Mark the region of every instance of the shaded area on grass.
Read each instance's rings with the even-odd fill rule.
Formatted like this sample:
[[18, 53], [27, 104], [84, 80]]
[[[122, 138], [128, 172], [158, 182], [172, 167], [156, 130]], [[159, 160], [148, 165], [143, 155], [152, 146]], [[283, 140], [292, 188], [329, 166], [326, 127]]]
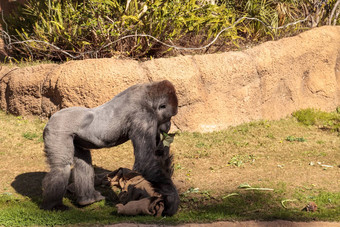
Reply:
[[[137, 222], [159, 224], [174, 224], [190, 222], [207, 222], [221, 220], [226, 220], [230, 221], [237, 220], [264, 220], [268, 221], [277, 220], [303, 221], [326, 220], [340, 221], [335, 218], [340, 214], [340, 207], [335, 205], [340, 201], [340, 193], [329, 193], [315, 192], [316, 194], [312, 199], [323, 205], [319, 208], [317, 212], [308, 212], [302, 211], [301, 207], [287, 205], [287, 207], [283, 207], [281, 202], [284, 195], [280, 189], [274, 192], [237, 190], [229, 192], [224, 192], [222, 196], [216, 197], [210, 195], [208, 191], [201, 191], [193, 189], [187, 191], [181, 194], [181, 207], [179, 212], [173, 217], [161, 218], [157, 218], [145, 216], [137, 216], [133, 217], [118, 215], [114, 206], [118, 202], [114, 200], [116, 194], [108, 187], [103, 187], [97, 188], [106, 196], [107, 200], [84, 207], [80, 207], [75, 204], [73, 196], [69, 192], [64, 200], [65, 204], [71, 208], [69, 211], [61, 212], [57, 212], [45, 211], [38, 208], [41, 202], [41, 184], [46, 172], [32, 172], [18, 175], [12, 183], [13, 188], [26, 198], [20, 199], [12, 195], [1, 194], [0, 199], [0, 225], [8, 226], [21, 225], [57, 225], [87, 223], [90, 224], [106, 224], [120, 222]], [[96, 174], [107, 170], [96, 166]], [[326, 207], [327, 199], [330, 206]], [[298, 189], [297, 194], [302, 193]], [[296, 202], [300, 204], [305, 201]]]
[[[46, 174], [46, 172], [31, 172], [25, 173], [19, 175], [15, 177], [15, 180], [10, 184], [15, 190], [18, 194], [22, 195], [22, 196], [30, 198], [31, 201], [39, 206], [42, 201], [42, 181]], [[106, 204], [112, 206], [118, 203], [118, 199], [117, 195], [113, 192], [111, 188], [107, 187], [99, 187], [101, 186], [95, 188], [103, 194], [106, 198]], [[66, 196], [74, 206], [79, 206], [75, 203], [76, 199], [75, 197], [71, 192], [66, 192], [65, 198]], [[95, 166], [95, 173], [112, 172], [108, 170]]]
[[[181, 207], [178, 213], [174, 217], [156, 218], [149, 216], [126, 216], [118, 215], [114, 206], [118, 202], [115, 201], [116, 195], [110, 187], [101, 187], [97, 188], [106, 196], [106, 200], [84, 207], [79, 207], [74, 203], [75, 199], [69, 192], [64, 199], [64, 203], [71, 208], [69, 211], [61, 212], [56, 212], [46, 211], [39, 209], [42, 191], [41, 184], [46, 172], [32, 172], [18, 175], [11, 185], [17, 192], [25, 197], [20, 199], [14, 195], [8, 194], [4, 194], [0, 195], [0, 225], [8, 226], [41, 225], [89, 224], [109, 224], [121, 222], [131, 222], [161, 224], [174, 224], [196, 222], [194, 223], [221, 221], [229, 221], [262, 220], [269, 221], [278, 220], [301, 221], [340, 221], [340, 206], [336, 205], [340, 203], [340, 193], [333, 193], [318, 191], [311, 191], [310, 195], [307, 199], [302, 192], [305, 189], [297, 189], [295, 193], [297, 200], [282, 206], [282, 202], [285, 197], [285, 192], [278, 185], [274, 191], [249, 191], [241, 189], [221, 193], [218, 197], [215, 197], [207, 191], [199, 191], [199, 189], [191, 189], [181, 193]], [[306, 212], [300, 208], [309, 200], [316, 201], [320, 206], [316, 212]], [[95, 167], [96, 173], [100, 173], [107, 170], [99, 167]]]
[[30, 173], [25, 173], [18, 175], [12, 183], [11, 185], [16, 191], [17, 192], [22, 195], [28, 197], [32, 199], [32, 201], [36, 201], [42, 194], [42, 190], [41, 183], [46, 173], [47, 172], [28, 172]]
[[[19, 199], [14, 196], [8, 195], [0, 195], [0, 225], [8, 226], [29, 225], [56, 225], [79, 224], [83, 223], [92, 224], [105, 224], [123, 222], [131, 222], [161, 224], [174, 224], [195, 222], [196, 223], [219, 221], [228, 220], [226, 221], [263, 220], [269, 221], [276, 220], [305, 221], [321, 221], [326, 220], [339, 221], [340, 207], [335, 205], [331, 208], [322, 208], [315, 212], [307, 212], [303, 211], [299, 208], [285, 208], [281, 206], [280, 201], [283, 195], [279, 193], [251, 191], [237, 191], [237, 195], [228, 197], [224, 199], [220, 198], [208, 199], [204, 196], [200, 196], [190, 195], [182, 199], [181, 209], [175, 216], [159, 218], [148, 216], [126, 216], [118, 215], [115, 208], [103, 201], [81, 208], [74, 206], [68, 198], [63, 201], [72, 208], [68, 211], [62, 212], [53, 212], [40, 210], [37, 204], [28, 199]], [[339, 198], [339, 193], [327, 194], [330, 199]], [[320, 194], [320, 198], [324, 195]]]

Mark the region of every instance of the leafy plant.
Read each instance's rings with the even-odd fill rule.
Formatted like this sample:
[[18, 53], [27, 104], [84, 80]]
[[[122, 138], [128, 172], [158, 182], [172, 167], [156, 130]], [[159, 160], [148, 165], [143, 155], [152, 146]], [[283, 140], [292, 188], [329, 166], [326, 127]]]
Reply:
[[336, 112], [332, 112], [330, 113], [310, 108], [306, 109], [297, 111], [292, 114], [298, 121], [307, 126], [315, 125], [321, 128], [325, 129], [329, 129], [335, 131], [339, 131], [340, 127], [340, 113]]
[[255, 161], [255, 157], [252, 155], [237, 155], [233, 156], [228, 162], [228, 165], [239, 167], [240, 167], [244, 164], [246, 163], [253, 162]]
[[[340, 10], [336, 0], [321, 1], [307, 0], [302, 1], [292, 0], [251, 0], [231, 1], [221, 0], [214, 4], [208, 4], [203, 1], [183, 0], [148, 0], [144, 1], [98, 0], [83, 1], [79, 0], [27, 0], [26, 5], [21, 5], [1, 22], [2, 26], [5, 30], [4, 40], [7, 45], [7, 50], [14, 61], [24, 60], [28, 61], [37, 60], [64, 61], [70, 59], [99, 58], [117, 56], [126, 56], [136, 58], [159, 57], [181, 53], [199, 53], [214, 52], [238, 47], [240, 43], [274, 39], [296, 33], [310, 27], [328, 24], [331, 20], [336, 22], [332, 24], [340, 24], [339, 14]], [[176, 50], [170, 46], [193, 47], [201, 47], [213, 41], [214, 44], [202, 49]], [[279, 30], [274, 28], [299, 20], [303, 20], [293, 26], [283, 27]], [[252, 19], [239, 20], [245, 16]], [[219, 39], [215, 40], [217, 34]]]
[[248, 26], [246, 28], [250, 29], [249, 34], [251, 34], [253, 39], [257, 40], [264, 35], [268, 35], [272, 37], [273, 39], [273, 31], [265, 25], [269, 25], [273, 27], [277, 27], [278, 23], [278, 16], [277, 11], [274, 9], [273, 4], [274, 6], [274, 1], [270, 0], [248, 0], [245, 7], [245, 12], [251, 17], [257, 18], [261, 20], [263, 22], [257, 21], [250, 21]]
[[[235, 16], [226, 6], [206, 5], [200, 5], [196, 1], [188, 0], [183, 1], [173, 0], [163, 1], [159, 0], [135, 1], [126, 1], [110, 0], [102, 1], [98, 0], [82, 1], [67, 0], [63, 1], [53, 0], [48, 1], [42, 0], [28, 0], [27, 4], [20, 8], [6, 20], [15, 25], [9, 27], [9, 34], [18, 41], [15, 46], [16, 53], [29, 60], [38, 59], [66, 60], [72, 58], [85, 58], [110, 57], [119, 52], [133, 57], [158, 56], [172, 50], [156, 41], [166, 41], [170, 44], [175, 42], [182, 43], [190, 42], [199, 45], [204, 44], [217, 35], [220, 30], [235, 21]], [[232, 41], [238, 39], [237, 28], [235, 27], [222, 35], [231, 39]], [[143, 36], [133, 36], [136, 34], [146, 34]]]

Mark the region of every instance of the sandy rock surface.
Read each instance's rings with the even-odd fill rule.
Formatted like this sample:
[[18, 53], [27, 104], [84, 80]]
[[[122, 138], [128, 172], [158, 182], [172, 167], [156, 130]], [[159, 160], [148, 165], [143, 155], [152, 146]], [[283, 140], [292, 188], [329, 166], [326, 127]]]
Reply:
[[91, 59], [80, 61], [71, 61], [60, 65], [52, 64], [21, 68], [9, 68], [5, 66], [0, 66], [0, 108], [11, 113], [22, 115], [39, 115], [48, 117], [59, 109], [74, 106], [95, 107], [109, 100], [117, 94], [133, 84], [166, 79], [170, 80], [176, 87], [179, 99], [179, 113], [173, 120], [174, 130], [178, 129], [188, 131], [200, 131], [204, 132], [224, 129], [229, 126], [251, 121], [263, 119], [280, 119], [301, 108], [313, 107], [330, 112], [340, 105], [340, 26], [324, 26], [303, 33], [294, 37], [268, 42], [253, 48], [243, 51], [204, 55], [186, 56], [158, 59], [142, 62], [131, 60], [103, 59]]

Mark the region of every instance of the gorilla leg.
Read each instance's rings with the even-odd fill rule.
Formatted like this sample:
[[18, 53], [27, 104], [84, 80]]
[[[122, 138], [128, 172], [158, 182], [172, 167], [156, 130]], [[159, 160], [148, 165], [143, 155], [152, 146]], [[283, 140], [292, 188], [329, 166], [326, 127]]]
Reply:
[[41, 207], [46, 210], [50, 210], [54, 209], [59, 210], [65, 210], [68, 208], [62, 204], [62, 199], [66, 191], [66, 188], [69, 180], [70, 174], [70, 165], [64, 165], [66, 166], [56, 167], [52, 167], [50, 172], [46, 174], [42, 184], [43, 188], [43, 202]]
[[48, 162], [50, 166], [50, 172], [46, 174], [44, 178], [42, 183], [43, 193], [43, 201], [41, 207], [42, 209], [49, 210], [55, 209], [60, 210], [64, 210], [68, 208], [62, 204], [62, 199], [66, 191], [70, 176], [74, 153], [73, 138], [68, 135], [62, 135], [53, 133], [46, 130], [44, 135], [45, 147], [45, 151]]
[[75, 193], [77, 197], [77, 203], [80, 205], [86, 205], [105, 199], [99, 192], [95, 190], [94, 185], [94, 170], [92, 166], [92, 161], [91, 154], [89, 150], [76, 147], [74, 161], [73, 177], [75, 189]]
[[173, 216], [178, 210], [180, 202], [180, 199], [176, 188], [174, 184], [171, 181], [171, 184], [165, 185], [164, 184], [162, 189], [160, 190], [162, 194], [164, 199], [164, 203], [165, 207], [163, 212], [162, 215], [165, 216]]

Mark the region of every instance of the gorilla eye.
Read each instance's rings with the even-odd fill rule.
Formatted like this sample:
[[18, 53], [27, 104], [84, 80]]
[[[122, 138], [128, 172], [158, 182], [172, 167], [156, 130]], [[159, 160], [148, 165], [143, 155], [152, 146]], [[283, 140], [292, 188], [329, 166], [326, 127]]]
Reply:
[[165, 106], [167, 105], [163, 104], [159, 106], [159, 109], [165, 109], [167, 107]]

